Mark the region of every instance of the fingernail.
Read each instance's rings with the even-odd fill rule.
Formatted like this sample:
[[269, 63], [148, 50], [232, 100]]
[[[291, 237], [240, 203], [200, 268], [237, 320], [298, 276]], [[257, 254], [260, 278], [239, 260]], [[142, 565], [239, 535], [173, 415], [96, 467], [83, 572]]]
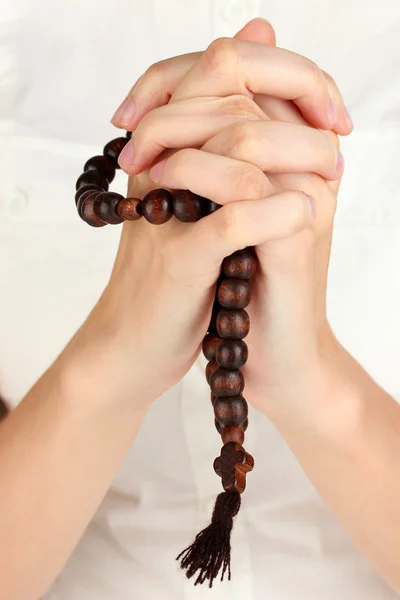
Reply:
[[339, 174], [341, 174], [344, 168], [344, 157], [340, 150], [337, 150], [337, 155], [336, 172]]
[[157, 183], [161, 180], [164, 167], [165, 164], [167, 159], [164, 159], [152, 167], [149, 172], [150, 176], [153, 181], [153, 182]]
[[118, 125], [122, 127], [125, 127], [129, 125], [135, 113], [135, 104], [133, 100], [131, 95], [128, 95], [118, 108], [112, 117], [111, 121], [114, 125]]
[[329, 122], [333, 125], [336, 123], [337, 118], [335, 105], [332, 99], [329, 96], [327, 110]]
[[132, 140], [130, 140], [125, 146], [121, 152], [118, 159], [118, 163], [121, 168], [125, 171], [129, 171], [129, 169], [133, 166], [135, 157]]
[[314, 197], [310, 195], [306, 194], [305, 194], [309, 202], [311, 220], [313, 220], [315, 216], [316, 210], [316, 201]]
[[354, 128], [354, 125], [350, 115], [346, 107], [344, 109], [344, 114], [346, 122], [349, 128], [352, 129]]

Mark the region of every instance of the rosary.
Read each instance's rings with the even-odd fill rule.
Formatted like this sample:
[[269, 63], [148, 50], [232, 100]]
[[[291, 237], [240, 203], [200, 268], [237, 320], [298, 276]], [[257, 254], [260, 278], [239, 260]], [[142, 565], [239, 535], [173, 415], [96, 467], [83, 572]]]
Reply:
[[[248, 359], [248, 348], [244, 340], [248, 333], [250, 325], [249, 316], [245, 309], [249, 305], [251, 297], [251, 278], [255, 274], [257, 263], [253, 248], [246, 248], [235, 252], [223, 260], [209, 326], [202, 345], [203, 352], [208, 361], [205, 374], [211, 390], [211, 400], [215, 417], [215, 426], [222, 439], [221, 455], [214, 460], [214, 470], [221, 479], [224, 491], [217, 496], [210, 525], [198, 533], [192, 545], [176, 556], [189, 579], [198, 572], [195, 585], [209, 580], [209, 588], [222, 569], [221, 582], [227, 571], [229, 580], [231, 576], [230, 564], [231, 552], [230, 538], [233, 525], [233, 519], [240, 509], [241, 497], [246, 485], [246, 473], [254, 468], [254, 458], [243, 449], [245, 433], [248, 423], [248, 405], [242, 394], [244, 387], [244, 379], [241, 369]], [[142, 200], [107, 191], [114, 177], [120, 153], [132, 135], [128, 131], [125, 137], [119, 137], [106, 144], [101, 155], [90, 158], [84, 166], [84, 171], [77, 180], [75, 200], [79, 216], [90, 226], [97, 227], [145, 218], [151, 224], [160, 225], [169, 221], [173, 216], [183, 222], [194, 222], [219, 209], [219, 204], [186, 190], [169, 191], [161, 188], [152, 190]]]

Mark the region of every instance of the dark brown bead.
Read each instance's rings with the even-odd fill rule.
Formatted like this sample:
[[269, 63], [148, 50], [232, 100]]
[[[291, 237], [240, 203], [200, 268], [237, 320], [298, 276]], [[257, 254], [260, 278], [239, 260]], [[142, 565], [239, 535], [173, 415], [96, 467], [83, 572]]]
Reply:
[[234, 395], [236, 396], [224, 397], [217, 397], [214, 403], [214, 410], [215, 418], [222, 426], [231, 425], [242, 425], [247, 418], [248, 414], [248, 406], [246, 401], [242, 395]]
[[234, 442], [243, 445], [245, 437], [244, 429], [239, 425], [229, 425], [223, 427], [221, 435], [223, 443], [224, 444], [231, 442]]
[[161, 188], [150, 191], [147, 195], [146, 195], [141, 204], [141, 210], [145, 219], [150, 223], [157, 225], [163, 224], [169, 221], [173, 215], [172, 204], [172, 197], [169, 191]]
[[79, 199], [82, 195], [88, 191], [92, 191], [96, 190], [98, 193], [104, 191], [95, 184], [87, 184], [79, 187], [75, 195], [75, 202], [77, 206], [77, 204]]
[[218, 313], [224, 308], [220, 305], [217, 299], [215, 299], [212, 308], [211, 318], [210, 321], [207, 331], [211, 333], [217, 333], [217, 325], [216, 327]]
[[216, 396], [215, 395], [211, 393], [210, 395], [210, 399], [213, 406], [214, 405], [216, 398]]
[[212, 393], [216, 396], [219, 397], [235, 396], [241, 394], [244, 388], [244, 378], [242, 372], [236, 369], [235, 370], [218, 368], [218, 369], [214, 371], [210, 378], [210, 385]]
[[118, 158], [121, 152], [125, 146], [130, 140], [126, 137], [119, 137], [108, 142], [105, 146], [103, 150], [103, 155], [110, 159], [116, 169], [120, 168], [118, 164]]
[[79, 216], [88, 224], [93, 227], [102, 227], [108, 223], [103, 220], [96, 214], [94, 210], [94, 206], [98, 193], [96, 191], [92, 193], [88, 192], [82, 196], [78, 201], [77, 207]]
[[[215, 427], [220, 435], [222, 435], [223, 430], [225, 426], [221, 424], [215, 419], [214, 422]], [[246, 419], [240, 426], [242, 427], [245, 432], [248, 426], [248, 419]]]
[[112, 192], [103, 192], [98, 194], [95, 200], [94, 209], [95, 213], [105, 222], [111, 224], [119, 224], [123, 222], [123, 220], [118, 213], [118, 205], [121, 200], [123, 200], [123, 196], [119, 194]]
[[233, 309], [241, 309], [245, 308], [249, 305], [251, 298], [251, 285], [249, 281], [235, 278], [225, 278], [219, 286], [218, 291], [218, 301], [223, 307]]
[[199, 220], [206, 214], [207, 208], [206, 204], [207, 200], [204, 198], [195, 194], [188, 190], [176, 190], [173, 194], [173, 213], [177, 219], [183, 222], [194, 222]]
[[86, 198], [91, 197], [95, 198], [102, 191], [97, 188], [95, 189], [91, 189], [87, 190], [79, 196], [76, 205], [79, 214], [82, 219], [82, 217], [80, 211], [83, 202]]
[[239, 444], [233, 441], [227, 443], [222, 447], [220, 456], [215, 459], [214, 464], [214, 470], [222, 479], [223, 488], [227, 492], [231, 492], [235, 491], [239, 493], [243, 492], [246, 486], [246, 474], [254, 468], [254, 460], [252, 456], [246, 452], [244, 448]]
[[217, 325], [217, 331], [221, 338], [232, 339], [243, 339], [248, 335], [250, 327], [250, 321], [248, 313], [244, 309], [236, 310], [223, 309], [218, 313], [216, 327]]
[[248, 358], [248, 348], [246, 343], [240, 339], [221, 339], [216, 348], [215, 354], [215, 358], [220, 367], [227, 369], [239, 369], [244, 366]]
[[128, 131], [126, 131], [126, 137], [129, 139], [131, 139], [132, 136], [132, 132]]
[[140, 219], [142, 216], [140, 207], [141, 203], [140, 199], [134, 198], [127, 198], [120, 201], [117, 208], [119, 216], [124, 220], [133, 221]]
[[253, 249], [247, 248], [242, 250], [238, 250], [228, 257], [224, 259], [222, 266], [223, 273], [228, 277], [232, 277], [240, 279], [250, 279], [255, 273], [257, 269], [257, 261]]
[[213, 360], [209, 362], [208, 363], [205, 370], [206, 379], [208, 384], [210, 384], [210, 381], [211, 377], [215, 370], [217, 370], [219, 367], [215, 360]]
[[209, 206], [208, 204], [207, 214], [211, 214], [215, 212], [223, 206], [216, 203], [213, 201], [209, 200]]
[[205, 337], [203, 341], [202, 348], [204, 355], [209, 361], [215, 359], [216, 352], [216, 348], [221, 340], [219, 336], [214, 333], [208, 333]]
[[84, 200], [88, 198], [92, 198], [94, 200], [99, 193], [102, 193], [97, 189], [89, 189], [91, 190], [87, 190], [79, 196], [76, 206], [80, 218], [83, 218], [81, 210], [83, 205]]
[[114, 163], [108, 158], [102, 155], [91, 157], [87, 162], [84, 167], [84, 171], [95, 170], [99, 171], [108, 181], [110, 184], [114, 178], [115, 174], [115, 168]]
[[81, 174], [76, 183], [76, 191], [82, 186], [89, 184], [93, 184], [100, 188], [104, 190], [108, 190], [109, 185], [108, 181], [99, 171], [95, 170], [86, 171]]

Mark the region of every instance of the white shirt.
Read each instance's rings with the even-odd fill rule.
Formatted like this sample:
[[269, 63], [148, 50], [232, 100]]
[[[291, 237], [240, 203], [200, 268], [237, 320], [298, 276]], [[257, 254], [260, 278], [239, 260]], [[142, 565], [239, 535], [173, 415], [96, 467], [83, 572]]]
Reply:
[[[390, 0], [176, 0], [62, 1], [0, 0], [0, 165], [0, 389], [15, 405], [61, 350], [85, 318], [107, 282], [119, 238], [119, 226], [94, 231], [77, 218], [74, 200], [74, 184], [85, 160], [98, 152], [115, 133], [108, 120], [130, 87], [150, 64], [163, 58], [205, 48], [214, 38], [233, 34], [253, 16], [268, 17], [277, 31], [278, 45], [309, 56], [337, 79], [357, 128], [343, 143], [346, 166], [335, 226], [328, 291], [328, 317], [340, 341], [391, 394], [400, 399], [400, 380], [397, 361], [400, 349], [400, 277], [393, 276], [400, 253], [400, 206], [398, 188], [400, 136], [399, 30], [400, 3]], [[211, 466], [220, 449], [220, 437], [213, 430], [213, 416], [203, 372], [205, 361], [201, 356], [184, 380], [153, 405], [134, 444], [104, 500], [66, 566], [48, 592], [47, 600], [141, 600], [213, 598], [235, 600], [338, 600], [389, 600], [396, 597], [353, 545], [304, 474], [290, 450], [267, 419], [251, 408], [245, 448], [257, 458], [233, 532], [232, 581], [195, 588], [179, 569], [175, 557], [209, 521], [220, 483]], [[167, 423], [166, 453], [154, 454], [155, 442]], [[126, 178], [120, 173], [112, 189], [125, 192]]]

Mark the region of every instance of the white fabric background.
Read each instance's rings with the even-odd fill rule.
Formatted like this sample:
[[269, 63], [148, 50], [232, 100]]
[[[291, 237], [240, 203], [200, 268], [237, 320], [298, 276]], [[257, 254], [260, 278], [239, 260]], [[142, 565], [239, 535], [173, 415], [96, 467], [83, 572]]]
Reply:
[[[355, 122], [356, 131], [342, 142], [346, 164], [335, 228], [328, 291], [330, 321], [340, 340], [388, 391], [400, 399], [400, 379], [397, 362], [400, 348], [400, 281], [396, 269], [400, 256], [400, 206], [398, 188], [400, 136], [399, 30], [400, 4], [392, 0], [201, 0], [84, 0], [40, 0], [0, 0], [0, 389], [14, 405], [53, 360], [85, 318], [107, 281], [119, 238], [119, 227], [92, 230], [77, 219], [73, 198], [75, 181], [85, 160], [115, 134], [109, 119], [133, 82], [157, 59], [205, 48], [215, 36], [232, 35], [250, 18], [263, 15], [275, 25], [279, 45], [309, 56], [336, 78]], [[201, 357], [186, 378], [153, 406], [134, 445], [102, 505], [47, 597], [52, 600], [192, 599], [201, 597], [258, 600], [354, 599], [383, 600], [396, 598], [353, 546], [320, 499], [276, 431], [264, 417], [252, 410], [245, 445], [257, 460], [233, 535], [233, 582], [215, 586], [213, 590], [194, 588], [179, 571], [173, 558], [208, 520], [220, 484], [211, 467], [221, 443], [213, 431], [211, 408], [203, 375], [204, 362]], [[166, 453], [153, 456], [154, 441], [167, 423]], [[126, 180], [121, 173], [113, 187], [124, 193]]]

